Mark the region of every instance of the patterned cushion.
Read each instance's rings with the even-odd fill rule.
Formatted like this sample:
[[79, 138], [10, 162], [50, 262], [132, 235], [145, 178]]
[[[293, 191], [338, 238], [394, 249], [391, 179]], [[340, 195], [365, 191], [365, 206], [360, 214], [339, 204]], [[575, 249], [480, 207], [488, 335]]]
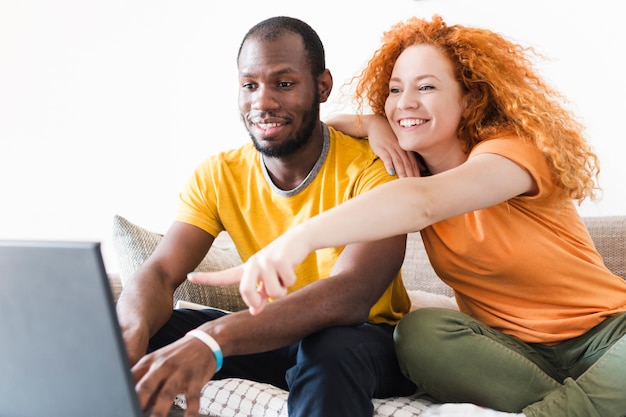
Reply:
[[[287, 417], [287, 391], [278, 388], [271, 385], [237, 378], [210, 381], [203, 389], [200, 401], [200, 412], [212, 416], [249, 417]], [[396, 397], [384, 399], [374, 399], [374, 417], [417, 417], [432, 403], [416, 394], [408, 397]], [[175, 404], [182, 408], [186, 407], [185, 398], [182, 394], [176, 397]]]
[[[113, 221], [113, 245], [118, 259], [122, 286], [129, 280], [137, 269], [144, 263], [154, 250], [162, 238], [161, 234], [149, 231], [131, 222], [119, 215], [115, 215]], [[238, 285], [222, 286], [204, 286], [185, 281], [176, 291], [174, 295], [174, 301], [183, 300], [231, 311], [243, 310], [247, 308], [240, 295]], [[196, 271], [217, 271], [241, 264], [241, 260], [235, 248], [228, 239], [218, 236], [207, 255], [196, 269]]]

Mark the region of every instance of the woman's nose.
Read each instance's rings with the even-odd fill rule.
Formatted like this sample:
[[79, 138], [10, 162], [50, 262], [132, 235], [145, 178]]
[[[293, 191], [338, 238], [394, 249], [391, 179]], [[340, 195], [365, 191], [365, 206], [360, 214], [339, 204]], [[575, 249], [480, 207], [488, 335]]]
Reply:
[[398, 99], [397, 103], [397, 107], [401, 109], [405, 109], [418, 108], [420, 104], [418, 96], [409, 92], [403, 92]]

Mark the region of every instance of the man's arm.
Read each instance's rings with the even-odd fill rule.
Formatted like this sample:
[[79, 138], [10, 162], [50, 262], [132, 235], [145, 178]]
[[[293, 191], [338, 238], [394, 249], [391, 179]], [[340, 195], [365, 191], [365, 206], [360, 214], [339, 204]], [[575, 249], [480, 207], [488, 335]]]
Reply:
[[241, 312], [224, 317], [217, 321], [207, 323], [200, 328], [214, 337], [220, 345], [225, 356], [253, 353], [284, 346], [322, 329], [333, 326], [350, 326], [367, 321], [370, 309], [389, 286], [399, 271], [404, 258], [406, 235], [402, 235], [375, 242], [352, 244], [346, 247], [337, 261], [329, 278], [315, 282], [267, 305], [261, 314], [253, 316], [247, 311]]
[[[224, 357], [265, 351], [286, 346], [322, 329], [334, 326], [355, 325], [366, 321], [371, 307], [380, 297], [396, 276], [404, 258], [406, 234], [379, 241], [348, 245], [341, 254], [329, 278], [317, 281], [269, 304], [261, 315], [252, 315], [247, 310], [227, 315], [199, 327], [213, 337], [220, 346]], [[211, 351], [200, 341], [192, 337], [186, 337], [144, 357], [133, 369], [140, 404], [145, 408], [154, 402], [154, 410], [167, 410], [176, 394], [185, 393], [188, 410], [198, 411], [201, 387], [214, 376], [216, 363]]]
[[173, 305], [173, 295], [176, 288], [185, 280], [186, 274], [196, 268], [206, 254], [213, 243], [214, 237], [206, 232], [194, 226], [179, 222], [174, 222], [153, 253], [142, 266], [125, 285], [117, 304], [117, 314], [131, 364], [135, 363], [145, 354], [149, 339], [171, 316]]

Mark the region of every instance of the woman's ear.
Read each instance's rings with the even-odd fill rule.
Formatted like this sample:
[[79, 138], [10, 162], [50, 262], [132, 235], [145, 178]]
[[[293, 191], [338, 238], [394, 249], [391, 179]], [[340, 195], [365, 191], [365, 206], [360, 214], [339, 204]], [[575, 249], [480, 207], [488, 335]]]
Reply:
[[471, 94], [469, 93], [465, 93], [462, 98], [461, 101], [461, 105], [464, 111], [465, 110], [466, 111], [469, 107], [471, 103]]

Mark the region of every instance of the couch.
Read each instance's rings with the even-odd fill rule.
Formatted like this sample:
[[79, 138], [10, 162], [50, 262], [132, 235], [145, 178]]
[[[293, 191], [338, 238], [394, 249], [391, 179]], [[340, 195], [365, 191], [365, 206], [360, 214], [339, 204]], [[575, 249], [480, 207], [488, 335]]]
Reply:
[[[225, 416], [242, 417], [247, 416], [272, 417], [287, 416], [287, 392], [268, 384], [233, 378], [211, 381], [204, 387], [201, 400], [201, 412], [214, 416]], [[403, 279], [412, 301], [412, 309], [430, 306], [456, 308], [452, 290], [438, 279], [431, 267], [418, 232], [409, 235], [404, 263], [402, 267]], [[120, 271], [118, 275], [109, 275], [111, 287], [116, 300], [127, 281], [153, 251], [163, 235], [145, 229], [117, 214], [113, 221], [113, 246], [118, 258]], [[621, 278], [626, 279], [626, 215], [589, 217], [583, 218], [597, 248], [603, 257], [608, 268]], [[174, 301], [190, 306], [197, 304], [210, 306], [232, 311], [246, 308], [240, 296], [236, 285], [224, 287], [205, 287], [186, 282], [175, 292]], [[413, 396], [373, 400], [376, 417], [385, 416], [405, 417], [418, 416], [432, 404], [426, 397], [417, 392]], [[197, 269], [204, 271], [219, 270], [242, 263], [228, 235], [220, 234], [209, 252]], [[185, 398], [179, 395], [174, 402], [181, 407], [185, 407]]]

